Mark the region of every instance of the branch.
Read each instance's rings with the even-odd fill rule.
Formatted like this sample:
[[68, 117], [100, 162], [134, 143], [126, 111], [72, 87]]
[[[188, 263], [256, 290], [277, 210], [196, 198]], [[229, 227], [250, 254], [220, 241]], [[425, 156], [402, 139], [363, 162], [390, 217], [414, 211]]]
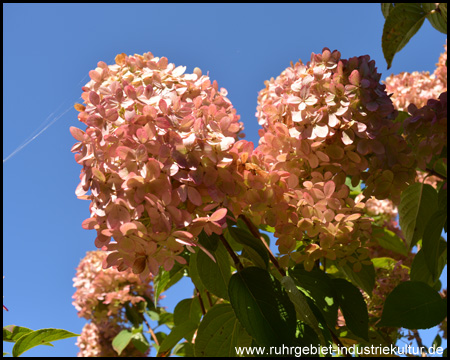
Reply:
[[418, 345], [421, 352], [421, 357], [427, 357], [427, 353], [426, 349], [427, 349], [423, 344], [422, 340], [417, 330], [412, 330], [414, 337]]
[[443, 175], [439, 173], [432, 169], [428, 168], [426, 168], [426, 170], [429, 174], [430, 175], [436, 176], [437, 177], [444, 181], [448, 180], [446, 179], [448, 178]]
[[242, 271], [244, 268], [235, 252], [233, 251], [231, 247], [228, 243], [224, 236], [221, 234], [219, 237], [226, 249], [232, 258], [236, 268], [238, 271]]
[[283, 277], [287, 275], [285, 271], [279, 264], [277, 260], [272, 252], [270, 248], [264, 239], [255, 225], [244, 215], [240, 215], [239, 217], [245, 222], [250, 231], [255, 237], [260, 239], [267, 250], [269, 254], [269, 257], [275, 267], [278, 271]]
[[149, 333], [150, 333], [152, 338], [157, 346], [159, 347], [159, 343], [155, 333], [154, 332], [145, 318], [144, 314], [141, 313], [142, 318], [145, 324], [147, 325]]
[[197, 293], [198, 298], [202, 313], [203, 316], [204, 314], [205, 316], [206, 312], [203, 301], [201, 297], [201, 295], [197, 287], [195, 289]]

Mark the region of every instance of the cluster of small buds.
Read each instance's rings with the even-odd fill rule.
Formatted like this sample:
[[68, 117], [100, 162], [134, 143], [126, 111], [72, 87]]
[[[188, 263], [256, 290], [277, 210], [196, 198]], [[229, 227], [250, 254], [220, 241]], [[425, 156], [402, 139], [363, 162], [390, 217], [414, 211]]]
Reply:
[[73, 304], [78, 312], [78, 315], [92, 321], [101, 321], [105, 319], [110, 319], [110, 322], [119, 323], [127, 323], [125, 312], [125, 304], [128, 303], [134, 305], [140, 302], [145, 301], [145, 297], [149, 299], [153, 298], [152, 276], [150, 274], [143, 282], [139, 275], [135, 274], [129, 269], [120, 272], [114, 268], [103, 269], [108, 254], [104, 251], [99, 250], [87, 252], [85, 257], [81, 260], [77, 270], [75, 278], [73, 279], [76, 290], [73, 296]]
[[411, 146], [418, 162], [418, 166], [421, 170], [426, 171], [433, 156], [440, 155], [442, 151], [447, 145], [447, 91], [440, 95], [438, 99], [430, 99], [425, 106], [418, 108], [413, 104], [408, 106], [408, 112], [412, 115], [405, 120], [403, 124], [407, 141]]
[[83, 228], [97, 230], [96, 246], [111, 251], [107, 259], [107, 266], [117, 266], [120, 271], [131, 267], [135, 273], [145, 276], [150, 273], [156, 274], [160, 266], [170, 271], [175, 261], [184, 264], [186, 260], [179, 255], [185, 247], [200, 246], [196, 240], [200, 232], [221, 234], [226, 224], [225, 217], [230, 204], [230, 198], [241, 193], [241, 175], [236, 171], [240, 155], [237, 146], [243, 126], [224, 89], [218, 89], [217, 81], [212, 82], [197, 67], [192, 74], [184, 74], [186, 68], [169, 63], [166, 57], [158, 58], [149, 53], [127, 57], [124, 53], [117, 56], [115, 65], [108, 66], [100, 61], [97, 68], [89, 73], [91, 80], [83, 89], [82, 97], [86, 106], [78, 104], [79, 120], [88, 126], [85, 132], [72, 126], [71, 133], [79, 142], [72, 147], [77, 162], [83, 166], [76, 193], [79, 198], [91, 200], [90, 208], [91, 216], [83, 222]]
[[437, 99], [441, 93], [447, 91], [447, 68], [446, 64], [447, 56], [447, 45], [444, 45], [445, 52], [441, 54], [436, 69], [432, 75], [428, 72], [418, 72], [416, 71], [411, 73], [403, 72], [397, 75], [391, 74], [384, 82], [386, 85], [386, 91], [390, 94], [392, 94], [391, 98], [396, 109], [403, 111], [407, 111], [409, 105], [412, 104], [419, 108], [425, 106], [429, 99]]
[[[347, 258], [358, 249], [369, 235], [371, 227], [369, 218], [362, 216], [365, 203], [353, 201], [349, 196], [349, 188], [345, 183], [346, 177], [351, 177], [353, 186], [363, 180], [366, 184], [363, 194], [381, 199], [392, 197], [398, 201], [399, 191], [413, 181], [415, 173], [413, 169], [414, 161], [405, 141], [398, 133], [400, 124], [394, 122], [397, 114], [376, 70], [374, 61], [367, 56], [356, 57], [342, 61], [339, 52], [324, 48], [322, 54], [312, 54], [310, 63], [304, 65], [301, 61], [283, 71], [279, 77], [265, 82], [266, 88], [260, 91], [256, 115], [261, 126], [259, 146], [253, 151], [252, 160], [258, 156], [257, 169], [267, 174], [259, 177], [270, 181], [260, 181], [263, 191], [271, 195], [265, 209], [255, 209], [256, 213], [260, 210], [262, 222], [275, 227], [280, 253], [288, 255], [297, 262], [304, 261], [306, 268], [311, 268], [315, 260], [324, 256], [332, 259]], [[367, 261], [362, 250], [358, 260]], [[354, 268], [359, 269], [362, 263], [357, 262]], [[260, 192], [254, 199], [264, 198]]]
[[76, 344], [80, 350], [77, 355], [77, 357], [141, 357], [149, 355], [149, 349], [145, 355], [137, 349], [136, 349], [132, 342], [124, 349], [120, 355], [115, 351], [112, 345], [112, 342], [115, 337], [123, 328], [118, 324], [107, 321], [101, 322], [94, 322], [86, 324], [77, 340]]

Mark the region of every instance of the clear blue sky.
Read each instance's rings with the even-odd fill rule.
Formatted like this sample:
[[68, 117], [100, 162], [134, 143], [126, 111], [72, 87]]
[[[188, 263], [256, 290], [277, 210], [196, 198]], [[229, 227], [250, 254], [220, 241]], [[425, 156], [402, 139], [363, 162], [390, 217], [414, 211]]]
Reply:
[[[88, 73], [101, 60], [111, 65], [117, 53], [140, 54], [150, 51], [156, 56], [164, 56], [177, 65], [185, 65], [189, 73], [197, 66], [229, 91], [229, 97], [245, 125], [246, 138], [256, 144], [258, 124], [255, 117], [257, 94], [264, 86], [263, 81], [275, 76], [299, 58], [306, 63], [313, 52], [318, 53], [325, 47], [339, 50], [344, 58], [368, 54], [374, 59], [383, 78], [404, 71], [433, 71], [446, 38], [431, 27], [427, 21], [411, 41], [394, 59], [392, 68], [388, 71], [381, 49], [381, 37], [384, 20], [378, 4], [87, 4], [3, 4], [3, 159], [55, 118], [68, 110], [58, 121], [3, 164], [3, 276], [4, 303], [11, 309], [4, 316], [3, 325], [15, 324], [35, 329], [53, 327], [79, 333], [86, 321], [78, 318], [71, 297], [74, 292], [72, 284], [76, 266], [87, 251], [94, 250], [95, 231], [82, 230], [81, 222], [89, 216], [88, 202], [77, 199], [74, 192], [79, 182], [80, 168], [69, 149], [76, 141], [69, 132], [69, 126], [82, 127], [72, 106], [79, 101], [82, 86], [88, 81]], [[42, 346], [29, 351], [28, 356], [75, 356], [78, 351], [73, 338], [56, 342], [54, 348]], [[171, 310], [178, 301], [192, 296], [191, 287], [186, 283], [169, 292], [163, 304]], [[431, 335], [424, 335], [426, 346], [431, 344]], [[10, 352], [11, 346], [4, 346], [4, 351]]]

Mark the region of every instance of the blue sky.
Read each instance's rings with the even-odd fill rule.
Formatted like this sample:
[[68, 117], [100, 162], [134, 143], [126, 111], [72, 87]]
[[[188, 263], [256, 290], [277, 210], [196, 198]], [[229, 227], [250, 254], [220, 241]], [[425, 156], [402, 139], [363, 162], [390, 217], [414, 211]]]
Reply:
[[[368, 54], [375, 60], [382, 78], [405, 71], [433, 71], [446, 39], [427, 22], [396, 57], [389, 72], [381, 50], [381, 37], [384, 20], [378, 4], [106, 4], [3, 4], [3, 159], [9, 158], [3, 165], [3, 275], [4, 302], [11, 310], [4, 314], [3, 325], [15, 324], [35, 329], [53, 327], [79, 333], [86, 320], [78, 318], [71, 297], [74, 292], [72, 284], [76, 266], [87, 251], [94, 250], [95, 231], [82, 230], [81, 222], [89, 216], [88, 202], [77, 199], [74, 192], [79, 182], [80, 167], [69, 150], [76, 141], [69, 132], [69, 126], [83, 127], [72, 104], [80, 102], [81, 88], [89, 79], [88, 74], [100, 60], [112, 64], [117, 53], [140, 54], [150, 51], [156, 56], [164, 56], [176, 65], [185, 65], [190, 73], [196, 65], [228, 91], [228, 95], [245, 125], [246, 139], [258, 143], [258, 126], [255, 116], [257, 95], [264, 86], [263, 81], [277, 76], [291, 63], [301, 59], [306, 63], [313, 52], [318, 53], [325, 47], [339, 50], [344, 58]], [[41, 347], [30, 350], [29, 356], [75, 356], [78, 351], [74, 338], [55, 342], [55, 348]], [[163, 303], [171, 310], [179, 300], [191, 297], [192, 293], [188, 280], [168, 293]], [[13, 156], [8, 156], [53, 121], [51, 126]], [[429, 346], [436, 331], [424, 333], [424, 343]], [[4, 351], [10, 352], [11, 346], [4, 346]]]

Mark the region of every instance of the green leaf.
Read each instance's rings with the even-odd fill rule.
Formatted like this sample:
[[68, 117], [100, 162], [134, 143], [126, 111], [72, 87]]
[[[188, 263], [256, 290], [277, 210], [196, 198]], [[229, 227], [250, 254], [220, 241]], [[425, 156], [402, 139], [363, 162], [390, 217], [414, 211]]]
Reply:
[[383, 15], [385, 19], [387, 18], [391, 10], [394, 8], [394, 4], [390, 3], [381, 3], [381, 10]]
[[179, 343], [173, 348], [172, 353], [172, 355], [175, 355], [179, 357], [187, 357], [191, 358], [194, 357], [194, 351], [193, 344], [186, 342], [181, 342], [183, 343]]
[[349, 282], [344, 279], [332, 279], [332, 283], [335, 291], [338, 295], [337, 296], [339, 304], [346, 322], [346, 327], [355, 334], [369, 342], [368, 329], [368, 322], [369, 320], [367, 306], [359, 289]]
[[197, 268], [197, 262], [198, 254], [201, 252], [199, 251], [196, 252], [191, 254], [189, 262], [189, 269], [188, 267], [189, 276], [194, 285], [199, 291], [203, 291], [205, 288], [200, 278]]
[[244, 246], [244, 249], [247, 253], [250, 259], [256, 265], [264, 269], [267, 269], [269, 260], [269, 256], [267, 250], [263, 244], [262, 245], [261, 239], [256, 238], [249, 232], [243, 229], [233, 227], [228, 230], [233, 239]]
[[198, 329], [197, 335], [194, 346], [195, 356], [200, 357], [236, 357], [236, 346], [250, 346], [252, 339], [246, 332], [236, 317], [231, 305], [227, 304], [217, 304], [210, 309], [202, 320]]
[[115, 351], [120, 355], [125, 348], [127, 347], [131, 340], [133, 336], [133, 334], [130, 330], [126, 329], [124, 329], [115, 336], [112, 342], [112, 346]]
[[317, 348], [319, 347], [321, 342], [317, 334], [310, 326], [303, 322], [299, 321], [298, 320], [297, 328], [297, 332], [296, 336], [297, 340], [297, 346], [305, 347], [309, 347], [309, 348], [313, 347]]
[[10, 342], [15, 342], [22, 337], [22, 336], [31, 332], [33, 332], [33, 330], [23, 327], [12, 325], [7, 326], [3, 327], [3, 341]]
[[231, 304], [236, 315], [242, 325], [249, 335], [253, 337], [261, 346], [279, 346], [283, 344], [288, 345], [294, 340], [296, 328], [296, 315], [294, 306], [279, 282], [268, 271], [255, 267], [248, 267], [239, 272], [232, 275], [229, 284], [229, 295]]
[[138, 311], [137, 308], [129, 302], [125, 304], [125, 314], [127, 318], [135, 327], [139, 327], [139, 325], [143, 323], [144, 317], [143, 319], [143, 314]]
[[203, 245], [207, 250], [211, 252], [215, 252], [220, 242], [219, 236], [218, 235], [214, 233], [208, 236], [205, 232], [206, 231], [203, 231], [199, 234], [198, 239], [201, 245]]
[[193, 298], [181, 300], [176, 306], [174, 310], [174, 322], [175, 326], [181, 325], [183, 323], [189, 321], [193, 323], [199, 323], [202, 315], [200, 306], [199, 301], [197, 297]]
[[398, 209], [399, 215], [399, 223], [405, 237], [409, 249], [415, 245], [422, 237], [427, 223], [432, 214], [437, 210], [438, 204], [438, 196], [436, 190], [431, 185], [420, 183], [416, 183], [409, 186], [403, 191]]
[[423, 236], [422, 244], [422, 248], [427, 266], [432, 276], [433, 281], [438, 280], [439, 276], [438, 271], [439, 265], [438, 261], [440, 256], [439, 248], [441, 235], [444, 225], [447, 219], [447, 211], [439, 210], [434, 213], [426, 226]]
[[428, 13], [427, 18], [431, 24], [434, 28], [442, 33], [447, 34], [447, 3], [440, 3], [437, 8], [435, 3], [422, 3], [423, 8]]
[[18, 339], [15, 344], [12, 351], [12, 356], [16, 357], [22, 354], [32, 348], [36, 346], [45, 344], [50, 342], [64, 339], [72, 337], [76, 337], [80, 335], [61, 329], [54, 329], [50, 328], [48, 329], [42, 329], [27, 333]]
[[217, 296], [228, 300], [228, 283], [231, 276], [231, 270], [229, 256], [227, 251], [222, 243], [219, 243], [217, 249], [213, 254], [217, 262], [213, 262], [211, 258], [207, 254], [202, 251], [198, 252], [196, 261], [197, 263], [197, 272], [203, 285], [208, 291]]
[[166, 325], [170, 330], [174, 325], [174, 323], [173, 314], [168, 312], [164, 309], [163, 308], [159, 308], [160, 313], [159, 314], [158, 326], [162, 325]]
[[295, 280], [295, 284], [308, 296], [312, 299], [314, 303], [321, 312], [326, 320], [329, 327], [332, 328], [336, 325], [338, 311], [338, 307], [336, 299], [336, 294], [332, 285], [331, 278], [324, 272], [318, 269], [314, 269], [311, 271], [307, 271], [297, 266], [293, 270], [289, 271], [289, 275]]
[[143, 354], [145, 354], [150, 347], [150, 345], [148, 341], [142, 332], [140, 332], [132, 335], [131, 341], [132, 343], [135, 347], [137, 349]]
[[197, 324], [188, 321], [181, 324], [181, 325], [173, 327], [173, 328], [167, 337], [163, 341], [160, 345], [157, 356], [167, 355], [173, 347], [181, 340], [186, 336], [188, 337], [191, 334], [197, 329]]
[[382, 39], [382, 47], [384, 55], [388, 65], [388, 69], [390, 68], [394, 57], [409, 41], [412, 37], [420, 28], [425, 20], [426, 14], [420, 4], [412, 3], [400, 3], [390, 10], [384, 25]]
[[362, 188], [361, 187], [362, 181], [358, 181], [360, 182], [355, 186], [353, 186], [351, 177], [346, 177], [345, 184], [346, 185], [349, 187], [350, 191], [350, 192], [349, 196], [354, 199], [354, 198], [362, 192]]
[[437, 325], [447, 316], [447, 303], [446, 299], [442, 299], [439, 293], [423, 282], [412, 281], [408, 281], [400, 284], [390, 293], [386, 299], [382, 315], [381, 320], [378, 324], [379, 327], [403, 327], [409, 329], [427, 329]]
[[376, 240], [379, 245], [385, 249], [390, 250], [403, 255], [407, 256], [407, 250], [405, 244], [401, 238], [396, 234], [392, 231], [391, 231], [386, 228], [384, 228], [374, 225], [372, 228], [372, 236], [374, 240]]
[[291, 301], [294, 305], [297, 314], [297, 318], [305, 323], [313, 329], [318, 336], [322, 345], [325, 345], [325, 339], [321, 330], [320, 325], [313, 311], [309, 305], [307, 299], [306, 295], [301, 292], [297, 287], [293, 279], [288, 276], [284, 276], [281, 280], [282, 285], [284, 286]]
[[360, 288], [366, 292], [369, 296], [373, 296], [372, 295], [373, 288], [375, 284], [375, 270], [373, 264], [367, 265], [362, 265], [362, 269], [358, 272], [353, 272], [353, 266], [347, 262], [343, 265], [339, 265], [337, 261], [331, 263], [333, 263], [339, 271], [343, 274], [356, 286]]
[[159, 271], [158, 275], [155, 276], [154, 281], [154, 293], [155, 305], [157, 305], [159, 298], [160, 295], [165, 289], [170, 280], [170, 272], [166, 271], [161, 267]]
[[372, 258], [371, 260], [374, 265], [375, 268], [380, 268], [392, 271], [395, 265], [398, 261], [388, 257], [381, 257], [377, 258]]

